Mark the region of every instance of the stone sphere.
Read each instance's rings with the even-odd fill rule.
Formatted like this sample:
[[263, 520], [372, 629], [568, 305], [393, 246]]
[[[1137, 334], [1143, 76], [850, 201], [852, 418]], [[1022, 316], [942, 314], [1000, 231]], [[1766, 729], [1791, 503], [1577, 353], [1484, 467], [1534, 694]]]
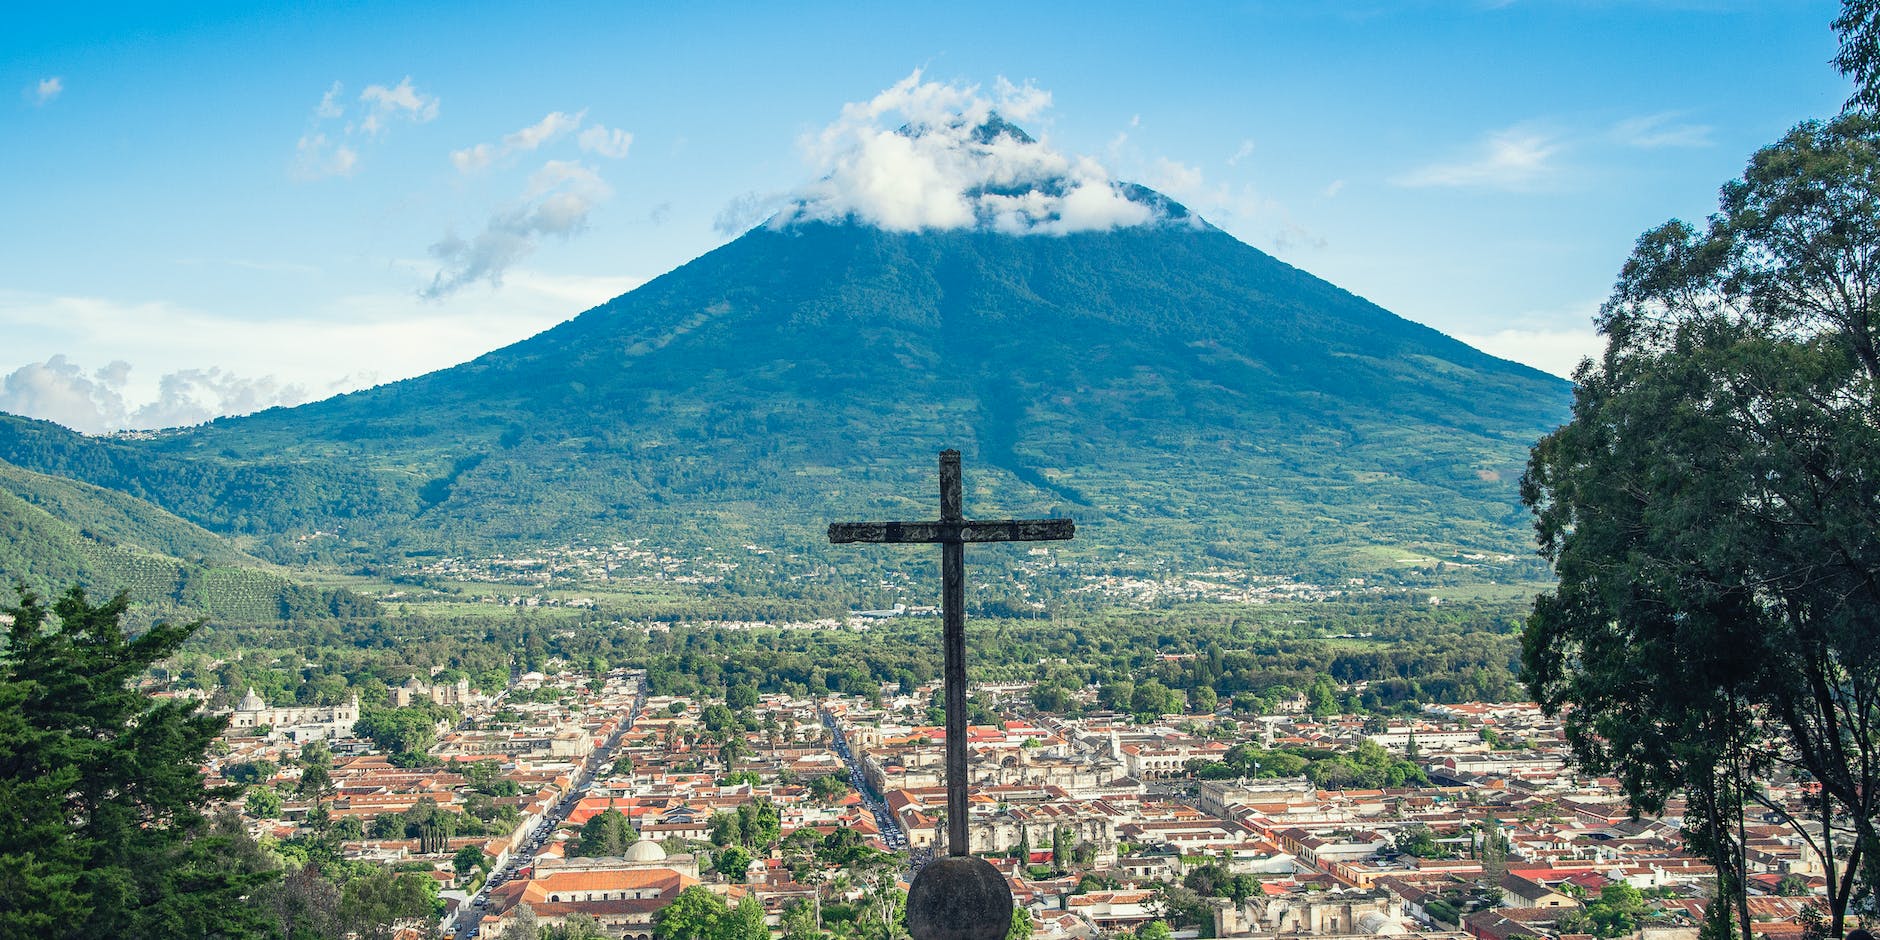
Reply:
[[992, 864], [981, 858], [969, 856], [947, 856], [935, 860], [920, 871], [909, 890], [906, 911], [908, 929], [914, 940], [1003, 940], [1010, 928], [1014, 904], [1008, 883]]

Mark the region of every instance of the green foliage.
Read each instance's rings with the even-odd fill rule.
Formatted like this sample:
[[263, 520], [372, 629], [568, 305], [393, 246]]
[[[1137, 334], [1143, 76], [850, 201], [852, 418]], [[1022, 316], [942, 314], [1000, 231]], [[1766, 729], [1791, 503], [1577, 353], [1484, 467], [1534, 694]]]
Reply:
[[743, 882], [752, 859], [751, 854], [736, 846], [732, 846], [718, 851], [713, 867], [730, 881]]
[[717, 940], [717, 924], [729, 914], [723, 901], [702, 885], [693, 885], [682, 890], [672, 903], [656, 912], [653, 917], [653, 934], [656, 940]]
[[1720, 209], [1703, 230], [1675, 220], [1642, 236], [1599, 320], [1610, 342], [1600, 362], [1581, 371], [1572, 422], [1536, 445], [1523, 490], [1560, 586], [1537, 599], [1524, 636], [1525, 677], [1533, 696], [1551, 711], [1567, 708], [1566, 733], [1584, 764], [1616, 772], [1637, 808], [1653, 810], [1675, 789], [1687, 794], [1692, 842], [1710, 857], [1747, 937], [1747, 869], [1737, 821], [1742, 803], [1757, 799], [1756, 780], [1776, 753], [1817, 780], [1832, 812], [1850, 819], [1865, 872], [1843, 864], [1828, 878], [1831, 923], [1880, 878], [1880, 679], [1880, 426], [1880, 331], [1864, 267], [1880, 246], [1880, 118], [1854, 112], [1827, 123], [1806, 122], [1755, 155], [1742, 177], [1724, 186]]
[[1613, 938], [1637, 933], [1640, 921], [1648, 914], [1643, 895], [1635, 888], [1623, 883], [1614, 883], [1603, 888], [1598, 898], [1587, 903], [1583, 910], [1563, 918], [1562, 929], [1590, 933], [1601, 938]]
[[466, 845], [459, 849], [453, 857], [453, 867], [459, 875], [464, 875], [477, 868], [484, 867], [488, 864], [488, 857], [479, 847], [472, 845]]
[[401, 926], [417, 926], [441, 913], [443, 904], [437, 897], [436, 882], [428, 877], [416, 874], [399, 874], [379, 867], [349, 879], [343, 887], [338, 909], [340, 920], [363, 940], [390, 940]]
[[1249, 744], [1236, 745], [1228, 750], [1222, 762], [1192, 761], [1189, 770], [1201, 779], [1269, 778], [1304, 775], [1318, 786], [1330, 789], [1345, 788], [1373, 789], [1427, 784], [1427, 776], [1413, 763], [1395, 757], [1374, 742], [1364, 741], [1350, 753], [1303, 747], [1268, 749]]
[[43, 593], [60, 584], [83, 583], [102, 593], [126, 591], [133, 620], [181, 616], [211, 616], [227, 622], [274, 622], [290, 616], [309, 619], [333, 617], [335, 604], [349, 611], [373, 609], [371, 602], [343, 592], [323, 592], [295, 584], [212, 533], [135, 497], [68, 479], [32, 472], [0, 460], [0, 601], [12, 596], [15, 583]]
[[1436, 841], [1434, 832], [1426, 825], [1417, 824], [1405, 827], [1399, 830], [1394, 840], [1396, 849], [1405, 854], [1420, 858], [1433, 859], [1448, 858], [1452, 854]]
[[769, 940], [769, 932], [765, 922], [765, 911], [754, 895], [747, 894], [722, 919], [715, 933], [717, 940]]
[[1842, 42], [1833, 63], [1847, 77], [1855, 81], [1855, 90], [1847, 102], [1848, 108], [1858, 108], [1871, 112], [1880, 108], [1880, 3], [1875, 0], [1843, 0], [1841, 15], [1832, 23]]
[[562, 924], [541, 928], [541, 940], [608, 940], [607, 932], [597, 919], [583, 912], [575, 912], [567, 917]]
[[1029, 909], [1021, 905], [1014, 905], [1011, 922], [1006, 935], [1006, 940], [1029, 940], [1033, 933], [1034, 927]]
[[581, 829], [578, 846], [578, 855], [590, 857], [620, 856], [640, 837], [624, 814], [610, 806], [584, 823]]
[[781, 936], [783, 940], [815, 940], [823, 935], [816, 916], [815, 905], [805, 900], [800, 899], [789, 902], [783, 909], [780, 920]]
[[200, 810], [212, 795], [197, 768], [225, 720], [197, 713], [192, 702], [151, 700], [132, 687], [144, 669], [174, 653], [195, 627], [162, 624], [135, 638], [125, 636], [119, 622], [128, 602], [123, 595], [97, 606], [74, 588], [48, 608], [29, 590], [7, 612], [13, 619], [0, 654], [0, 804], [8, 808], [0, 817], [0, 935], [52, 937], [193, 935], [260, 936], [266, 921], [243, 899], [273, 879], [274, 872], [245, 867], [236, 847], [240, 836], [211, 829]]
[[284, 802], [278, 792], [268, 787], [253, 787], [246, 794], [245, 809], [248, 814], [258, 819], [271, 819], [278, 818]]
[[354, 726], [354, 733], [371, 740], [382, 749], [394, 755], [422, 753], [436, 742], [436, 726], [441, 716], [427, 703], [416, 703], [405, 708], [391, 708], [362, 704], [359, 717]]
[[1238, 905], [1243, 903], [1259, 891], [1259, 879], [1250, 875], [1233, 873], [1223, 864], [1216, 861], [1187, 869], [1183, 877], [1183, 885], [1202, 896], [1228, 898]]
[[263, 783], [272, 778], [280, 768], [272, 761], [260, 760], [251, 762], [243, 762], [230, 765], [224, 770], [223, 775], [229, 782], [239, 784], [254, 784]]

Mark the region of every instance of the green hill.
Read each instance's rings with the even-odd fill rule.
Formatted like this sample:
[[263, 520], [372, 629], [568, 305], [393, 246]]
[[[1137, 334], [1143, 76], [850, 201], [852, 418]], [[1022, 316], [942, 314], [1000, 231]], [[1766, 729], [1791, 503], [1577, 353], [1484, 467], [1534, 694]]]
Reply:
[[304, 588], [200, 527], [125, 494], [0, 463], [0, 595], [13, 601], [19, 584], [46, 595], [77, 584], [97, 598], [127, 590], [137, 611], [146, 616], [207, 617], [226, 623], [270, 622], [293, 616], [332, 616], [336, 599], [351, 612], [370, 608], [365, 599]]
[[1514, 490], [1530, 442], [1565, 419], [1571, 392], [1566, 382], [1487, 355], [1277, 261], [1144, 190], [1168, 215], [1161, 225], [1059, 236], [1010, 236], [975, 230], [897, 234], [849, 223], [760, 228], [664, 276], [539, 335], [451, 369], [336, 398], [127, 442], [86, 440], [34, 421], [0, 422], [0, 457], [133, 493], [224, 534], [245, 535], [270, 560], [396, 560], [410, 555], [517, 551], [544, 544], [641, 538], [675, 548], [749, 543], [851, 564], [820, 544], [831, 519], [931, 516], [933, 453], [956, 446], [967, 456], [969, 513], [1068, 513], [1080, 522], [1072, 554], [1137, 568], [1168, 560], [1230, 562], [1274, 573], [1365, 574], [1407, 555], [1532, 554], [1528, 521]]

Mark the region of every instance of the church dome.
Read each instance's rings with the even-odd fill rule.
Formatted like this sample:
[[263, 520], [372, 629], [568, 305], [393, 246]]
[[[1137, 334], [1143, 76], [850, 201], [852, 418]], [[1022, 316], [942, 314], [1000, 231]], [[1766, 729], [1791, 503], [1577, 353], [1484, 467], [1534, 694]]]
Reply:
[[236, 708], [241, 711], [258, 711], [266, 708], [266, 703], [251, 686]]
[[628, 846], [624, 854], [625, 860], [633, 862], [654, 862], [666, 860], [666, 853], [655, 841], [648, 839], [641, 839]]
[[1373, 911], [1363, 915], [1360, 919], [1360, 929], [1366, 933], [1376, 935], [1397, 935], [1406, 932], [1400, 920], [1396, 920], [1381, 912]]

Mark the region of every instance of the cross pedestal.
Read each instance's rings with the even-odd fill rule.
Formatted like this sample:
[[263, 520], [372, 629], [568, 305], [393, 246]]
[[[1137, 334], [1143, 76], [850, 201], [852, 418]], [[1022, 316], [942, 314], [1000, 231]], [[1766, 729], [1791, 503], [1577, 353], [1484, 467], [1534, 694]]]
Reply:
[[960, 453], [947, 449], [939, 454], [940, 517], [937, 521], [836, 523], [828, 528], [831, 543], [861, 542], [939, 544], [942, 548], [942, 594], [946, 735], [947, 839], [949, 856], [922, 868], [910, 890], [907, 913], [910, 931], [917, 940], [960, 940], [1003, 937], [1008, 929], [1013, 904], [1008, 884], [990, 863], [971, 856], [968, 833], [966, 676], [964, 630], [964, 545], [973, 542], [1067, 540], [1074, 536], [1074, 522], [1068, 519], [966, 520], [963, 515]]

